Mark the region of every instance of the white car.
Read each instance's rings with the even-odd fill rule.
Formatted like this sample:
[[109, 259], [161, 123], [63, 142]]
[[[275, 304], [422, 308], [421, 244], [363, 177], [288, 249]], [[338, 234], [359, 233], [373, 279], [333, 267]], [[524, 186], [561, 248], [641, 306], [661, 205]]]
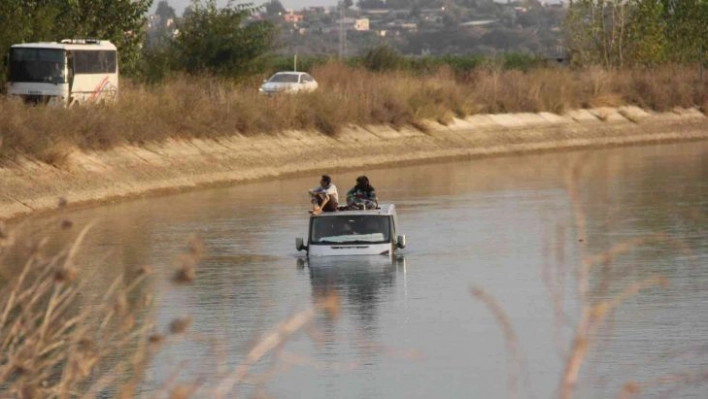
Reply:
[[317, 89], [318, 85], [314, 78], [309, 74], [302, 72], [278, 72], [265, 81], [258, 91], [263, 94], [287, 93], [310, 92]]

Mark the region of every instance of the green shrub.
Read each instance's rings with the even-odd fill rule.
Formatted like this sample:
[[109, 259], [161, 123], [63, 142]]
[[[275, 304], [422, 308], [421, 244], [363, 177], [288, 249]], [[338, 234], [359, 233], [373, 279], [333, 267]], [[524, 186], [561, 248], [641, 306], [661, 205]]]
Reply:
[[405, 57], [403, 56], [391, 46], [385, 44], [373, 48], [367, 51], [363, 57], [362, 61], [363, 65], [367, 70], [375, 72], [394, 71], [402, 69], [406, 63]]
[[235, 4], [229, 3], [226, 7], [218, 9], [215, 0], [204, 0], [204, 4], [198, 0], [193, 0], [189, 12], [180, 26], [180, 32], [173, 43], [179, 65], [185, 71], [192, 74], [201, 74], [205, 72], [215, 75], [227, 77], [242, 77], [263, 71], [266, 61], [265, 56], [271, 48], [276, 32], [275, 26], [267, 21], [246, 23], [246, 18], [257, 12], [260, 7], [255, 7], [249, 4]]

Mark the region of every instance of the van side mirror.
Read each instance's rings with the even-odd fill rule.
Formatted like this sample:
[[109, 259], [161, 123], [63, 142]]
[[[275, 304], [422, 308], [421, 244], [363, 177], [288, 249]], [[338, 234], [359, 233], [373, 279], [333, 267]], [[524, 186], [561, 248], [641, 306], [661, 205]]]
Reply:
[[404, 235], [398, 235], [396, 245], [398, 248], [402, 249], [406, 247], [406, 236]]
[[306, 244], [305, 246], [304, 243], [303, 238], [299, 237], [297, 238], [296, 239], [296, 250], [300, 251], [308, 249], [307, 248]]

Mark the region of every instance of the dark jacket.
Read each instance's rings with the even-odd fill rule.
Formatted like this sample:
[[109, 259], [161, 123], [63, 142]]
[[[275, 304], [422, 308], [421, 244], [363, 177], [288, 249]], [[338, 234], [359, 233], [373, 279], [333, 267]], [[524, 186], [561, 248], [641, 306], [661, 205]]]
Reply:
[[374, 187], [370, 185], [362, 187], [358, 184], [348, 191], [346, 196], [348, 204], [366, 200], [376, 202], [377, 200], [376, 193]]

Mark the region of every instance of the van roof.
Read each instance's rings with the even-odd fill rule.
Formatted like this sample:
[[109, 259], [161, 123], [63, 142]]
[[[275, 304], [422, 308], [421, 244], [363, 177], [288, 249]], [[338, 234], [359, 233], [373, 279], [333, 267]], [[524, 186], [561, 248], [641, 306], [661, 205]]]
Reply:
[[379, 204], [379, 208], [370, 210], [352, 210], [333, 212], [324, 212], [312, 217], [326, 217], [348, 215], [395, 215], [396, 213], [394, 204]]

